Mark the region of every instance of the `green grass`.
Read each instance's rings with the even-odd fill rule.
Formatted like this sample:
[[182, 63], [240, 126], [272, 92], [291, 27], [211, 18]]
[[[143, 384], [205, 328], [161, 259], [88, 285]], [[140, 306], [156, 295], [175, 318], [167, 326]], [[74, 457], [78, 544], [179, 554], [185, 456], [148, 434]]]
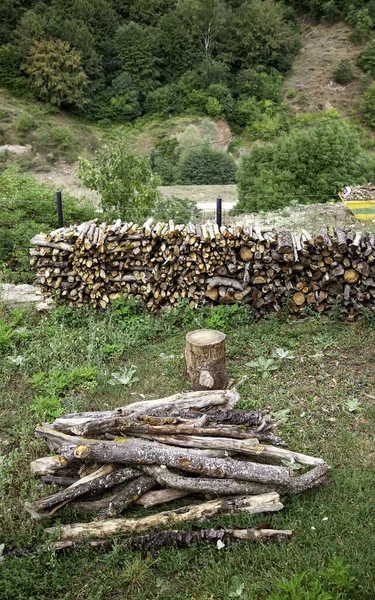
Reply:
[[[209, 310], [191, 311], [184, 305], [156, 317], [142, 312], [135, 302], [129, 304], [118, 301], [110, 312], [98, 314], [86, 310], [58, 308], [43, 317], [32, 309], [15, 311], [0, 306], [0, 541], [6, 546], [0, 574], [2, 595], [6, 600], [44, 600], [111, 599], [154, 600], [225, 600], [233, 596], [248, 600], [276, 600], [373, 599], [375, 551], [374, 481], [375, 401], [366, 394], [375, 395], [375, 372], [373, 368], [375, 327], [370, 319], [351, 324], [314, 317], [301, 322], [270, 318], [254, 323], [246, 309], [225, 307]], [[249, 376], [241, 388], [241, 408], [268, 408], [279, 420], [278, 433], [285, 437], [293, 449], [321, 456], [333, 467], [330, 484], [298, 496], [282, 496], [285, 510], [273, 515], [219, 517], [207, 525], [248, 527], [265, 521], [272, 527], [294, 529], [294, 537], [289, 543], [258, 545], [248, 542], [218, 550], [215, 546], [164, 549], [156, 556], [130, 552], [118, 541], [101, 554], [85, 546], [59, 555], [43, 548], [45, 526], [90, 518], [64, 509], [57, 518], [36, 523], [24, 512], [23, 503], [48, 495], [56, 489], [30, 476], [28, 462], [49, 452], [44, 441], [33, 438], [33, 429], [45, 411], [62, 409], [66, 412], [112, 408], [145, 398], [154, 398], [190, 389], [183, 373], [184, 335], [189, 330], [206, 326], [223, 329], [228, 335], [227, 353], [230, 377]], [[309, 571], [305, 589], [312, 589], [337, 557], [349, 565], [356, 584], [349, 595], [336, 591], [330, 596], [277, 592], [282, 577], [290, 579]], [[108, 384], [113, 372], [121, 372], [135, 365], [137, 381], [129, 386]], [[247, 364], [262, 358], [273, 358], [278, 369], [263, 374]], [[293, 359], [273, 357], [276, 348], [283, 348]], [[129, 508], [127, 516], [145, 515], [144, 509]], [[23, 556], [12, 556], [11, 549], [29, 549]], [[161, 508], [167, 509], [182, 505], [175, 503]]]

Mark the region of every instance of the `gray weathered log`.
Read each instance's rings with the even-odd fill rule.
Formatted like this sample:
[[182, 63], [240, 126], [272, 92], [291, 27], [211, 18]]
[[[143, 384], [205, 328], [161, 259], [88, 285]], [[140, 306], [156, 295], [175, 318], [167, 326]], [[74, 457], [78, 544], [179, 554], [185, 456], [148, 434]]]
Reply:
[[[163, 547], [174, 545], [178, 547], [185, 547], [192, 544], [207, 543], [223, 544], [219, 547], [244, 540], [264, 543], [271, 541], [275, 541], [279, 542], [288, 540], [293, 536], [293, 531], [289, 530], [278, 530], [254, 527], [250, 529], [223, 529], [177, 530], [170, 530], [154, 532], [125, 539], [119, 543], [125, 548], [132, 550], [141, 550], [145, 553], [150, 553], [155, 554]], [[67, 549], [75, 546], [74, 542], [67, 540], [54, 543], [54, 548], [57, 550]], [[111, 542], [107, 540], [92, 540], [89, 544], [93, 547], [102, 549], [107, 547]]]
[[98, 514], [98, 518], [102, 520], [119, 516], [125, 509], [129, 505], [136, 502], [144, 493], [152, 489], [156, 483], [155, 479], [147, 475], [142, 475], [123, 488], [113, 495], [107, 507], [103, 508]]
[[127, 534], [155, 529], [159, 529], [179, 523], [198, 522], [212, 517], [218, 514], [233, 514], [243, 512], [250, 514], [256, 514], [264, 512], [273, 512], [281, 510], [283, 506], [280, 502], [279, 494], [271, 493], [253, 496], [238, 496], [210, 501], [196, 505], [192, 505], [179, 509], [158, 513], [137, 519], [116, 519], [86, 523], [78, 523], [46, 528], [44, 532], [61, 540], [69, 540], [74, 541], [84, 538], [96, 538], [100, 539], [117, 534]]

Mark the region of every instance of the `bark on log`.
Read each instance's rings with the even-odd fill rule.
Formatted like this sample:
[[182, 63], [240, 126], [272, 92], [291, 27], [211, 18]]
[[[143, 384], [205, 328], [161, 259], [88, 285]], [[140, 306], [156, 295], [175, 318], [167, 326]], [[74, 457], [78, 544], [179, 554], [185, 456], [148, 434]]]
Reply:
[[225, 364], [225, 341], [226, 337], [223, 333], [212, 330], [197, 330], [187, 334], [186, 338], [185, 355], [185, 362], [188, 377], [192, 384], [193, 390], [206, 390], [208, 389], [221, 390], [227, 387], [228, 383], [228, 376]]
[[142, 470], [149, 475], [153, 477], [159, 484], [168, 486], [175, 489], [192, 493], [203, 494], [212, 494], [220, 496], [241, 494], [252, 495], [260, 494], [275, 491], [275, 484], [266, 484], [238, 481], [231, 479], [215, 479], [199, 477], [190, 477], [182, 476], [169, 470], [167, 467], [155, 466], [143, 466]]
[[[184, 449], [127, 437], [123, 442], [96, 441], [84, 440], [84, 444], [78, 439], [73, 444], [75, 458], [90, 462], [99, 460], [104, 463], [114, 463], [138, 465], [160, 464], [190, 472], [217, 478], [231, 478], [262, 483], [287, 484], [291, 478], [291, 471], [285, 467], [255, 463], [247, 461], [240, 461], [230, 458], [220, 458], [210, 457], [202, 451]], [[63, 455], [73, 447], [62, 446], [60, 451]]]
[[64, 490], [42, 499], [38, 500], [33, 503], [26, 503], [25, 507], [34, 517], [36, 512], [41, 514], [57, 505], [62, 505], [74, 498], [90, 492], [91, 493], [96, 492], [110, 488], [129, 479], [136, 477], [139, 472], [135, 469], [131, 468], [119, 468], [110, 463], [102, 467], [93, 473], [79, 480]]
[[[160, 443], [179, 446], [186, 448], [219, 449], [239, 452], [244, 454], [257, 455], [278, 460], [287, 460], [305, 465], [314, 465], [324, 464], [324, 460], [320, 458], [306, 455], [292, 451], [267, 445], [260, 444], [258, 439], [249, 439], [241, 440], [222, 437], [215, 438], [213, 437], [202, 437], [191, 435], [177, 435], [173, 436], [169, 435], [147, 435], [148, 438]], [[144, 433], [142, 437], [146, 437]]]
[[60, 431], [69, 431], [74, 434], [80, 435], [84, 435], [85, 427], [97, 419], [101, 419], [105, 417], [123, 417], [135, 418], [140, 415], [157, 414], [175, 410], [200, 409], [215, 406], [222, 406], [230, 410], [234, 408], [239, 399], [239, 395], [235, 389], [229, 390], [203, 391], [198, 391], [186, 393], [176, 394], [169, 397], [156, 400], [137, 402], [113, 411], [77, 413], [63, 415], [55, 420], [51, 427]]
[[146, 492], [153, 488], [157, 482], [151, 477], [146, 475], [142, 475], [125, 487], [113, 495], [107, 507], [103, 508], [99, 513], [97, 517], [101, 520], [117, 517], [124, 511], [126, 507], [135, 502]]
[[240, 496], [214, 500], [197, 505], [192, 505], [179, 509], [164, 512], [137, 519], [116, 519], [87, 523], [78, 523], [48, 528], [44, 532], [61, 540], [69, 540], [74, 541], [84, 538], [103, 538], [117, 534], [126, 534], [153, 529], [158, 529], [180, 523], [197, 522], [207, 519], [219, 514], [233, 514], [243, 512], [250, 514], [256, 514], [264, 512], [273, 512], [281, 510], [283, 506], [280, 501], [279, 494], [271, 493], [254, 496]]
[[[208, 543], [222, 544], [221, 548], [228, 544], [245, 540], [266, 543], [264, 542], [275, 541], [279, 542], [288, 540], [293, 536], [293, 531], [289, 530], [278, 530], [254, 527], [250, 529], [205, 529], [189, 531], [183, 530], [170, 530], [155, 532], [143, 535], [136, 536], [123, 540], [121, 545], [130, 550], [141, 550], [145, 553], [150, 553], [155, 554], [163, 547], [174, 545], [178, 547], [185, 547], [193, 544]], [[74, 546], [73, 542], [68, 540], [64, 540], [53, 544], [56, 550], [68, 549]], [[89, 543], [92, 547], [102, 549], [109, 545], [109, 540], [96, 540]]]
[[[165, 503], [191, 495], [192, 493], [188, 491], [169, 488], [165, 489], [150, 491], [145, 493], [135, 501], [135, 504], [143, 507], [148, 508]], [[90, 512], [102, 510], [108, 506], [113, 496], [109, 496], [98, 500], [84, 501], [79, 501], [70, 503], [70, 507], [82, 512]]]

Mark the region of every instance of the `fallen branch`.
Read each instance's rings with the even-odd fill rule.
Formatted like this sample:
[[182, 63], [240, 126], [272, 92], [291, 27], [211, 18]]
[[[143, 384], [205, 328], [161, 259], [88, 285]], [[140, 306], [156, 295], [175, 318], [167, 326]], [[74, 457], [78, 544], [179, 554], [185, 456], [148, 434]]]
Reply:
[[[136, 536], [122, 541], [122, 545], [126, 548], [132, 550], [141, 550], [144, 552], [156, 554], [163, 547], [174, 545], [178, 547], [185, 547], [193, 544], [206, 543], [212, 543], [217, 544], [222, 549], [226, 544], [245, 540], [265, 543], [271, 541], [281, 542], [289, 540], [294, 533], [290, 530], [278, 530], [258, 528], [252, 528], [250, 529], [204, 529], [191, 531], [179, 530], [172, 530], [153, 532], [148, 534]], [[70, 540], [65, 540], [53, 543], [56, 550], [71, 548], [75, 544]], [[90, 546], [102, 549], [110, 543], [108, 540], [91, 540]]]
[[146, 492], [153, 488], [156, 484], [155, 479], [147, 475], [143, 475], [138, 478], [112, 496], [108, 505], [99, 512], [98, 519], [102, 520], [119, 516], [124, 511], [126, 507], [135, 502]]
[[243, 512], [250, 514], [279, 511], [284, 507], [280, 502], [279, 495], [272, 493], [254, 496], [242, 496], [214, 500], [197, 505], [192, 505], [179, 509], [160, 513], [137, 519], [114, 519], [106, 521], [70, 524], [56, 527], [46, 528], [45, 532], [62, 540], [75, 541], [84, 538], [101, 538], [118, 534], [126, 534], [166, 527], [176, 524], [205, 520], [219, 514], [232, 514]]

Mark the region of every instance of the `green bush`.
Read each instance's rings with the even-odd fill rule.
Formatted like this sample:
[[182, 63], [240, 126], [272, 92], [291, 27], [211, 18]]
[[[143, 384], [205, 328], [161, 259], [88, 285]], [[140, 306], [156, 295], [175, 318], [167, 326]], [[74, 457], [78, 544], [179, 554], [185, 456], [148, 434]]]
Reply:
[[363, 116], [364, 121], [371, 127], [375, 127], [375, 82], [373, 82], [365, 91], [362, 97], [362, 107], [365, 113]]
[[186, 151], [182, 156], [179, 166], [179, 182], [183, 185], [205, 185], [228, 184], [235, 183], [236, 164], [232, 157], [224, 151], [214, 149], [206, 145]]
[[359, 55], [357, 59], [357, 64], [366, 72], [371, 74], [372, 78], [375, 78], [375, 38], [367, 43], [365, 47]]
[[338, 64], [335, 69], [333, 73], [334, 81], [341, 85], [346, 85], [351, 82], [354, 78], [354, 74], [352, 66], [349, 59], [342, 59]]
[[[0, 174], [0, 207], [1, 211], [0, 234], [0, 270], [7, 281], [24, 282], [32, 281], [34, 277], [30, 270], [28, 253], [29, 241], [34, 234], [51, 231], [57, 227], [55, 191], [44, 184], [40, 183], [30, 174], [21, 174], [17, 165], [13, 164]], [[68, 194], [64, 193], [63, 203], [65, 224], [78, 223], [93, 217], [94, 213], [93, 207], [72, 197]]]
[[63, 148], [67, 148], [72, 145], [73, 138], [72, 134], [69, 128], [64, 126], [60, 127], [56, 127], [51, 130], [52, 138], [57, 144]]
[[27, 112], [22, 112], [17, 118], [15, 124], [15, 126], [18, 131], [26, 133], [33, 129], [35, 122], [33, 115]]
[[209, 96], [205, 105], [205, 110], [206, 112], [210, 117], [215, 118], [219, 117], [222, 113], [223, 112], [223, 108], [219, 101], [215, 98], [211, 96]]
[[243, 157], [238, 172], [239, 202], [236, 211], [253, 211], [279, 209], [294, 202], [309, 204], [336, 199], [338, 191], [346, 185], [358, 184], [373, 179], [373, 162], [370, 156], [361, 148], [359, 135], [356, 130], [343, 122], [333, 119], [310, 128], [295, 130], [278, 138], [275, 144], [254, 145], [250, 155]]
[[367, 8], [362, 8], [360, 9], [355, 6], [351, 6], [348, 12], [347, 19], [348, 23], [353, 26], [353, 30], [349, 38], [353, 43], [360, 44], [368, 38], [373, 27], [373, 22]]

